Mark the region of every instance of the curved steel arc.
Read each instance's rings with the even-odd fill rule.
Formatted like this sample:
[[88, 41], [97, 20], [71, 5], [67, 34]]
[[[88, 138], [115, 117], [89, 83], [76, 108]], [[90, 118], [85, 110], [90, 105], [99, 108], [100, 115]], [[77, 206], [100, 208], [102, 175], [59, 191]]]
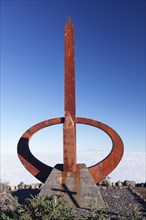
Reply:
[[39, 123], [33, 126], [26, 131], [19, 140], [17, 148], [18, 156], [20, 160], [26, 169], [35, 177], [39, 180], [44, 183], [50, 174], [53, 168], [52, 167], [45, 164], [40, 161], [35, 157], [34, 157], [29, 148], [29, 141], [32, 136], [37, 132], [42, 129], [49, 126], [57, 124], [64, 123], [64, 118], [55, 118], [53, 119], [47, 120]]
[[99, 182], [107, 176], [107, 175], [113, 171], [118, 164], [122, 158], [124, 150], [124, 146], [122, 140], [118, 134], [112, 128], [105, 124], [101, 122], [90, 119], [84, 118], [78, 118], [80, 117], [76, 118], [76, 123], [78, 123], [90, 125], [98, 128], [102, 130], [106, 133], [108, 134], [111, 139], [113, 144], [111, 152], [108, 155], [108, 156], [98, 163], [88, 168], [90, 173], [91, 174], [93, 178], [95, 183], [97, 183]]
[[[23, 134], [18, 143], [18, 147], [17, 149], [19, 158], [22, 163], [29, 172], [39, 180], [42, 182], [45, 182], [51, 172], [53, 168], [43, 163], [33, 156], [30, 150], [29, 149], [29, 141], [33, 134], [42, 129], [49, 126], [57, 124], [64, 123], [64, 117], [60, 118], [56, 118], [44, 121], [35, 125], [29, 129]], [[90, 173], [92, 176], [95, 182], [96, 183], [100, 182], [103, 179], [117, 166], [121, 159], [123, 154], [123, 143], [119, 135], [110, 127], [105, 124], [102, 123], [91, 119], [76, 117], [76, 123], [85, 124], [96, 127], [102, 130], [109, 135], [113, 143], [113, 146], [111, 151], [109, 155], [104, 159], [98, 163], [88, 168]]]

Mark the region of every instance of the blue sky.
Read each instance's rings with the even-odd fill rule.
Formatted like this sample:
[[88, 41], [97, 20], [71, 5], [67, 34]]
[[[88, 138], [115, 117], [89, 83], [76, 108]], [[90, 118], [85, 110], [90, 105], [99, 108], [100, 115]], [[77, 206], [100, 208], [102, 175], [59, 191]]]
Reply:
[[[75, 31], [75, 52], [76, 74], [76, 108], [77, 116], [94, 119], [102, 122], [110, 126], [117, 131], [123, 140], [126, 151], [140, 151], [145, 150], [145, 37], [145, 1], [48, 1], [6, 1], [1, 1], [1, 151], [16, 153], [18, 140], [27, 129], [39, 122], [56, 117], [62, 117], [64, 113], [64, 28], [69, 15], [74, 25]], [[107, 136], [101, 131], [92, 127], [88, 127], [83, 124], [77, 127], [77, 146], [78, 150], [107, 150], [111, 149], [111, 142]], [[31, 141], [31, 146], [32, 152], [37, 152], [62, 151], [62, 125], [57, 125], [43, 130], [36, 134]]]

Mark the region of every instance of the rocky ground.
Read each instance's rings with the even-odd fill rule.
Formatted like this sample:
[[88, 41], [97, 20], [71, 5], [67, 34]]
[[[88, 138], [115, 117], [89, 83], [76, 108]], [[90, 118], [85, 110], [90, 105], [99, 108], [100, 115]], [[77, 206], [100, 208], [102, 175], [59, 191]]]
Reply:
[[[125, 187], [125, 188], [118, 189], [112, 188], [111, 189], [101, 188], [100, 191], [103, 198], [107, 207], [107, 209], [106, 211], [111, 214], [111, 216], [115, 217], [120, 215], [125, 217], [125, 219], [128, 219], [128, 216], [133, 212], [137, 213], [136, 212], [140, 214], [141, 213], [143, 217], [143, 219], [146, 219], [146, 201], [145, 201], [130, 188]], [[141, 190], [142, 192], [145, 191], [146, 193], [146, 188], [143, 187], [143, 190]], [[138, 190], [137, 188], [135, 191]]]
[[[146, 200], [141, 196], [142, 195], [146, 196], [145, 195], [146, 191], [146, 187], [136, 187], [133, 189], [128, 187], [116, 188], [111, 188], [101, 187], [99, 189], [107, 208], [103, 210], [103, 214], [105, 217], [108, 216], [108, 218], [104, 218], [102, 219], [119, 220], [146, 220]], [[85, 212], [85, 210], [82, 210], [78, 209], [78, 212]], [[141, 192], [141, 195], [140, 195], [139, 193], [136, 192]]]
[[[132, 188], [127, 186], [119, 188], [120, 187], [99, 187], [100, 192], [102, 196], [107, 208], [103, 211], [109, 215], [111, 220], [112, 219], [120, 219], [121, 215], [124, 219], [129, 219], [129, 217], [132, 213], [137, 216], [142, 216], [142, 218], [133, 218], [136, 219], [142, 219], [142, 220], [146, 219], [146, 202], [145, 198], [146, 194], [146, 187], [136, 187]], [[40, 189], [22, 189], [14, 192], [13, 191], [13, 195], [17, 196], [19, 198], [19, 202], [22, 204], [24, 203], [25, 199], [29, 197], [31, 195], [29, 194], [35, 195], [39, 193]], [[81, 212], [85, 210], [81, 210], [77, 209], [77, 211]]]
[[[124, 183], [122, 184], [118, 182], [119, 183], [112, 186], [101, 186], [103, 185], [98, 186], [100, 192], [106, 205], [106, 209], [102, 211], [109, 216], [111, 217], [107, 219], [115, 220], [118, 219], [137, 219], [146, 220], [146, 184], [134, 186], [128, 185], [130, 183]], [[14, 190], [14, 188], [10, 190], [12, 195], [18, 197], [18, 202], [22, 205], [25, 201], [25, 199], [30, 197], [30, 195], [37, 195], [40, 191], [42, 186], [38, 184], [30, 185], [19, 184]], [[75, 212], [84, 212], [87, 210], [75, 209]], [[131, 214], [136, 217], [130, 218], [128, 217], [132, 215]]]
[[140, 194], [143, 198], [144, 199], [146, 200], [146, 187], [135, 187], [134, 190], [135, 192]]

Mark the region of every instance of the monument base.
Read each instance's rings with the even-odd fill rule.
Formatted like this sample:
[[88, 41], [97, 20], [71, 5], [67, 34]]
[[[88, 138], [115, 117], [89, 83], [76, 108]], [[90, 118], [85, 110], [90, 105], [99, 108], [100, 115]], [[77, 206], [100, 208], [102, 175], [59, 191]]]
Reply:
[[77, 164], [77, 167], [76, 172], [70, 172], [72, 173], [67, 172], [63, 172], [63, 164], [57, 164], [53, 169], [51, 173], [42, 188], [40, 192], [40, 195], [51, 196], [54, 194], [63, 194], [66, 199], [73, 205], [79, 208], [89, 208], [90, 205], [94, 205], [97, 209], [101, 209], [105, 208], [105, 205], [99, 190], [98, 189], [92, 178], [85, 164]]

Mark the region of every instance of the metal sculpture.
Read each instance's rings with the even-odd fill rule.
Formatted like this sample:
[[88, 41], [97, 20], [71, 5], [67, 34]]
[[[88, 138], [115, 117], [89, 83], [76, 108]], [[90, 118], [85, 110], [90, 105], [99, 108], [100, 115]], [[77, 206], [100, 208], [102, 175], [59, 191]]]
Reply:
[[98, 163], [88, 168], [89, 172], [93, 178], [94, 182], [97, 183], [106, 177], [109, 173], [113, 171], [120, 161], [123, 155], [124, 146], [122, 141], [120, 137], [112, 128], [105, 124], [101, 122], [86, 118], [76, 117], [75, 94], [75, 72], [74, 49], [74, 28], [70, 18], [69, 18], [65, 27], [65, 34], [64, 32], [65, 40], [65, 96], [64, 117], [51, 119], [41, 122], [35, 125], [26, 131], [22, 136], [19, 141], [18, 146], [18, 155], [20, 160], [27, 170], [35, 177], [39, 180], [44, 183], [54, 168], [46, 165], [33, 156], [29, 148], [29, 141], [33, 134], [46, 127], [58, 124], [63, 123], [63, 145], [64, 151], [63, 173], [74, 173], [78, 172], [78, 166], [76, 162], [76, 123], [83, 124], [93, 126], [105, 132], [111, 139], [113, 144], [112, 149], [108, 156], [104, 159]]

